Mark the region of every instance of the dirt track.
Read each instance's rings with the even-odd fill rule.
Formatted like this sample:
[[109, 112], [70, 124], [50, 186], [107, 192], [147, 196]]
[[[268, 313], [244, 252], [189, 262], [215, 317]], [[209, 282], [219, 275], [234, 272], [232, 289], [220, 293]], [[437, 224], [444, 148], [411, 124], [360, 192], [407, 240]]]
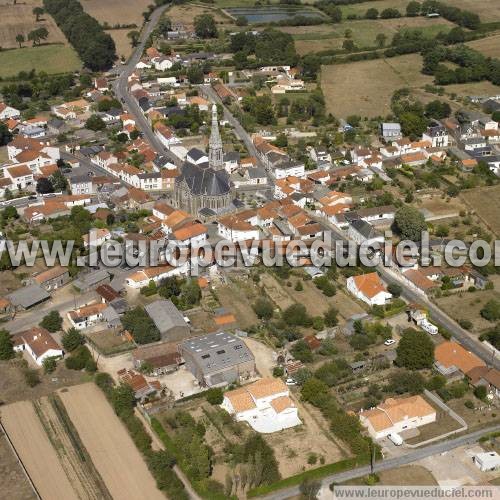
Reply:
[[146, 498], [150, 500], [165, 500], [163, 494], [159, 491], [140, 454], [127, 432], [98, 387], [92, 383], [88, 383], [61, 390], [59, 395], [77, 431], [96, 468], [99, 472], [114, 500], [128, 500], [138, 498]]
[[78, 498], [69, 481], [47, 436], [31, 402], [22, 401], [1, 408], [2, 423], [29, 473], [29, 474], [42, 498], [53, 500], [77, 500]]

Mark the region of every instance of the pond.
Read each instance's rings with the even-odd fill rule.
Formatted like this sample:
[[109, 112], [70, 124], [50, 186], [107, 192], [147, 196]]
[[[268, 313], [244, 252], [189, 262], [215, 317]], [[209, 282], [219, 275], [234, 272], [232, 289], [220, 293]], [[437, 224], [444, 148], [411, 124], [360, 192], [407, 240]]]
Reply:
[[300, 7], [296, 8], [284, 6], [282, 7], [267, 7], [245, 8], [231, 8], [225, 9], [231, 16], [238, 17], [245, 17], [249, 24], [279, 22], [297, 17], [318, 18], [324, 17], [322, 13], [316, 9]]

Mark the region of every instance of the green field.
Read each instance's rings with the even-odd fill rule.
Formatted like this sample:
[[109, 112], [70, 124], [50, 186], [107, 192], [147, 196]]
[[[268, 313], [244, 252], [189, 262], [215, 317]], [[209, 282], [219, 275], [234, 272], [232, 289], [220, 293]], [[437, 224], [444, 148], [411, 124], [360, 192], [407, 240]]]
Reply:
[[17, 75], [21, 71], [29, 71], [33, 69], [51, 74], [70, 72], [80, 69], [82, 65], [80, 60], [72, 47], [64, 45], [55, 44], [53, 45], [44, 45], [37, 47], [28, 47], [0, 52], [0, 77], [4, 78]]
[[285, 27], [279, 29], [292, 34], [296, 44], [297, 51], [302, 55], [308, 53], [331, 49], [340, 49], [345, 38], [345, 32], [349, 29], [352, 33], [352, 39], [358, 48], [371, 48], [376, 46], [376, 35], [383, 32], [387, 37], [387, 45], [389, 45], [395, 33], [411, 30], [419, 30], [429, 39], [441, 32], [447, 33], [453, 25], [442, 19], [410, 18], [401, 18], [403, 19], [346, 21], [339, 24], [311, 26]]

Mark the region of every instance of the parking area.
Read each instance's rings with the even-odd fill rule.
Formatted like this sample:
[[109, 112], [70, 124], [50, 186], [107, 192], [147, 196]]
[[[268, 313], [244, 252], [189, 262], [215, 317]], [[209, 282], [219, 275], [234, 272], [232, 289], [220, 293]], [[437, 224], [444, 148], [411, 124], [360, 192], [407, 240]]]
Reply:
[[478, 453], [484, 452], [483, 448], [477, 444], [473, 446], [465, 446], [437, 455], [425, 458], [417, 463], [431, 471], [440, 486], [449, 487], [457, 487], [467, 485], [483, 485], [498, 476], [498, 471], [494, 472], [481, 472], [473, 462], [473, 456]]

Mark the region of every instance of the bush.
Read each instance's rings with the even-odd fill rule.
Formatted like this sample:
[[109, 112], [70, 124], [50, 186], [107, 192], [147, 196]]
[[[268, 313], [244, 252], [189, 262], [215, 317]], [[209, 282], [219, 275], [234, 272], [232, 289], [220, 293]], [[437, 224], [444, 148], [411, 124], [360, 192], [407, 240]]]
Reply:
[[480, 385], [475, 388], [474, 391], [473, 390], [475, 396], [479, 399], [484, 401], [487, 397], [487, 390], [485, 386]]
[[224, 398], [222, 389], [218, 388], [210, 388], [206, 393], [206, 400], [212, 405], [219, 405], [223, 402], [223, 398]]
[[42, 365], [44, 369], [44, 372], [48, 374], [53, 373], [55, 370], [57, 365], [56, 361], [56, 357], [49, 357], [44, 359]]
[[466, 400], [464, 403], [465, 407], [467, 407], [469, 409], [474, 409], [475, 407], [474, 402], [470, 400]]
[[283, 367], [279, 366], [277, 366], [273, 368], [273, 376], [277, 378], [281, 377], [284, 375], [284, 371]]
[[272, 303], [268, 300], [264, 298], [259, 298], [252, 306], [256, 315], [261, 319], [268, 320], [272, 318], [274, 310]]
[[87, 367], [87, 363], [90, 361], [93, 361], [92, 356], [90, 352], [87, 347], [82, 345], [75, 349], [70, 356], [65, 359], [65, 364], [68, 369], [77, 370], [82, 370]]
[[312, 352], [308, 344], [303, 340], [299, 340], [292, 346], [291, 351], [292, 355], [297, 359], [304, 363], [308, 362], [312, 362], [313, 356]]
[[62, 345], [66, 352], [71, 352], [81, 345], [83, 345], [85, 340], [84, 336], [75, 328], [71, 328], [63, 334], [62, 339]]
[[34, 369], [30, 368], [25, 368], [23, 371], [23, 375], [25, 379], [26, 384], [30, 387], [34, 387], [40, 383], [40, 379], [38, 371]]

